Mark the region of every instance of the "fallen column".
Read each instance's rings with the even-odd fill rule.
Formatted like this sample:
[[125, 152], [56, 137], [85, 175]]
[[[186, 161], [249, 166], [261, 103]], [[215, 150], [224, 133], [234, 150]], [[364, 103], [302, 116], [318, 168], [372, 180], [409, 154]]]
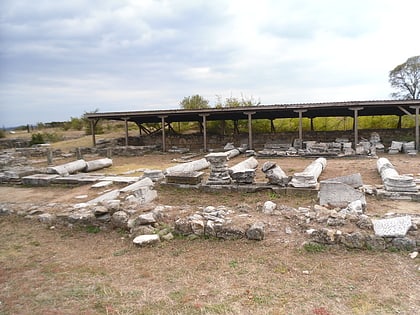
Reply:
[[106, 158], [102, 158], [104, 159], [99, 159], [91, 161], [87, 161], [86, 164], [86, 166], [84, 170], [85, 172], [89, 172], [112, 166], [113, 162], [112, 159]]
[[165, 170], [165, 174], [176, 173], [186, 172], [189, 173], [199, 171], [204, 169], [210, 166], [210, 162], [207, 161], [205, 157], [201, 159], [197, 160], [185, 163], [184, 163], [170, 167]]
[[251, 157], [229, 168], [229, 173], [231, 177], [236, 183], [241, 184], [250, 184], [254, 182], [256, 168], [258, 167], [258, 161], [253, 157]]
[[290, 180], [289, 176], [287, 176], [285, 172], [277, 165], [273, 162], [268, 161], [263, 164], [262, 170], [265, 174], [266, 178], [268, 178], [268, 183], [270, 184], [282, 186], [287, 186]]
[[229, 159], [233, 158], [237, 156], [241, 153], [240, 150], [239, 150], [235, 148], [225, 152], [226, 154], [227, 152], [228, 158]]
[[57, 166], [47, 167], [47, 173], [50, 174], [58, 174], [61, 176], [67, 176], [70, 174], [76, 173], [76, 172], [84, 170], [86, 167], [86, 161], [82, 160], [76, 160], [78, 161], [71, 162]]
[[404, 175], [399, 175], [395, 168], [388, 159], [384, 158], [379, 158], [377, 161], [377, 167], [378, 171], [381, 176], [386, 191], [405, 192], [417, 192], [418, 189], [414, 180], [412, 176]]
[[314, 161], [307, 167], [306, 167], [304, 171], [300, 173], [295, 173], [290, 183], [291, 186], [301, 188], [316, 188], [317, 182], [319, 176], [325, 168], [327, 164], [327, 160], [324, 158], [319, 158]]
[[205, 156], [206, 160], [210, 163], [210, 174], [208, 179], [206, 183], [208, 185], [227, 185], [231, 183], [231, 178], [229, 174], [229, 170], [227, 164], [228, 157], [227, 153], [211, 153]]

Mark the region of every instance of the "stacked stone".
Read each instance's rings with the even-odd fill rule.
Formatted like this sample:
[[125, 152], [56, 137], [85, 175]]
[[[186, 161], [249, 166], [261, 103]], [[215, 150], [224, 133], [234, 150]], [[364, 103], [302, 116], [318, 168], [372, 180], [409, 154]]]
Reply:
[[205, 158], [210, 164], [210, 174], [208, 179], [206, 183], [208, 185], [227, 185], [231, 183], [231, 178], [229, 174], [229, 170], [227, 165], [228, 155], [227, 153], [211, 153], [207, 155], [206, 154]]
[[283, 170], [278, 166], [277, 166], [275, 162], [268, 161], [263, 164], [262, 170], [265, 174], [266, 178], [268, 178], [268, 183], [270, 184], [282, 186], [286, 186], [289, 182], [289, 178]]
[[377, 169], [381, 176], [386, 191], [403, 192], [417, 192], [418, 189], [414, 180], [413, 176], [403, 175], [399, 175], [395, 167], [391, 164], [389, 160], [385, 158], [379, 158], [377, 162]]
[[300, 173], [295, 173], [290, 183], [291, 186], [301, 188], [315, 188], [318, 182], [317, 181], [319, 176], [325, 168], [327, 164], [326, 158], [319, 158], [314, 161], [307, 167], [306, 167], [304, 171]]
[[256, 169], [258, 165], [258, 161], [253, 157], [251, 157], [235, 165], [229, 169], [229, 173], [231, 177], [236, 183], [241, 184], [251, 184], [254, 182], [255, 174]]

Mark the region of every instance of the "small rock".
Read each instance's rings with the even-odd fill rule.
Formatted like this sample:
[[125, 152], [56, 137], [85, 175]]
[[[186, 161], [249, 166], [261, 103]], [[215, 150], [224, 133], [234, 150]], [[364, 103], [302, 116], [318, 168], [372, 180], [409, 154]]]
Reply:
[[135, 224], [138, 225], [147, 225], [152, 224], [157, 222], [153, 213], [151, 212], [147, 212], [149, 213], [142, 214], [137, 217]]
[[307, 270], [305, 270], [301, 272], [305, 275], [309, 275], [311, 273]]
[[277, 206], [274, 202], [270, 201], [266, 201], [263, 206], [262, 211], [265, 214], [271, 214], [273, 213]]
[[74, 199], [84, 199], [88, 197], [88, 195], [79, 195], [74, 197], [76, 198]]
[[292, 234], [292, 229], [290, 227], [286, 227], [285, 229], [285, 233], [288, 234]]
[[158, 234], [153, 234], [151, 235], [141, 235], [134, 238], [133, 243], [138, 246], [143, 246], [152, 245], [157, 243], [160, 242], [160, 238]]
[[256, 240], [260, 241], [264, 239], [265, 233], [264, 231], [265, 225], [263, 222], [255, 222], [246, 232], [246, 237], [251, 240]]
[[111, 223], [112, 221], [113, 226], [120, 228], [127, 228], [127, 224], [129, 219], [129, 215], [126, 212], [122, 211], [118, 211], [114, 213], [111, 218]]
[[49, 213], [43, 213], [38, 216], [38, 220], [42, 223], [49, 225], [51, 225], [55, 222], [55, 218], [56, 219], [54, 215]]
[[418, 255], [418, 253], [419, 252], [415, 251], [411, 253], [410, 252], [409, 256], [411, 259], [415, 259]]
[[169, 241], [173, 239], [174, 239], [174, 235], [170, 232], [166, 234], [161, 237], [166, 241]]
[[93, 210], [94, 211], [94, 215], [97, 217], [101, 216], [105, 214], [109, 213], [109, 211], [106, 207], [102, 206], [95, 206]]

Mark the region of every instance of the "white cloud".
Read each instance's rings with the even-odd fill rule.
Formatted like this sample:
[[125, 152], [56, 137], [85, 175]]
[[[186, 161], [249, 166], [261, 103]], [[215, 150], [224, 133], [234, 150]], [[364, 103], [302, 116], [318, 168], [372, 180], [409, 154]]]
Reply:
[[218, 94], [222, 98], [245, 95], [259, 99], [264, 104], [289, 102], [342, 101], [357, 99], [385, 99], [392, 92], [387, 81], [388, 71], [411, 56], [420, 54], [417, 22], [420, 3], [416, 0], [404, 0], [397, 2], [390, 0], [317, 1], [301, 0], [278, 1], [270, 0], [191, 1], [187, 0], [107, 0], [96, 2], [79, 0], [63, 2], [59, 1], [3, 0], [0, 5], [0, 125], [24, 124], [51, 120], [66, 120], [71, 116], [81, 116], [84, 111], [94, 109], [113, 111], [145, 108], [150, 109], [179, 108], [179, 101], [185, 96], [199, 93], [214, 103]]

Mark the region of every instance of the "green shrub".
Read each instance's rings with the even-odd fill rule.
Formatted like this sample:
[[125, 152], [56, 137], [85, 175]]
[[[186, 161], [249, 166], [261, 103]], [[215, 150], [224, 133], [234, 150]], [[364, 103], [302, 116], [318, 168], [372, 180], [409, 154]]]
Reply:
[[32, 134], [30, 144], [31, 146], [34, 145], [40, 144], [44, 144], [45, 142], [43, 135], [40, 133], [34, 133], [36, 134]]
[[6, 132], [4, 130], [0, 130], [0, 138], [5, 138], [6, 136]]

